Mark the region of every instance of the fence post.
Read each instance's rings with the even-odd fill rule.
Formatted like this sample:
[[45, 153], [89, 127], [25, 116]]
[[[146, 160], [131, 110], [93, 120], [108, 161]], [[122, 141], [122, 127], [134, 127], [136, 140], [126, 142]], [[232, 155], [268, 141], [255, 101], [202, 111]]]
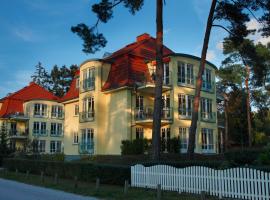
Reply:
[[57, 186], [58, 182], [58, 175], [59, 174], [55, 173], [54, 180], [54, 184], [56, 184]]
[[45, 172], [41, 171], [41, 182], [44, 183], [44, 173]]
[[96, 178], [96, 188], [95, 188], [97, 192], [99, 190], [100, 186], [100, 179], [98, 178]]
[[129, 185], [128, 180], [125, 180], [124, 189], [124, 194], [126, 195], [128, 191], [128, 183]]
[[157, 200], [161, 200], [161, 184], [158, 184], [157, 187]]
[[78, 188], [78, 177], [76, 175], [74, 178], [74, 187], [75, 189]]

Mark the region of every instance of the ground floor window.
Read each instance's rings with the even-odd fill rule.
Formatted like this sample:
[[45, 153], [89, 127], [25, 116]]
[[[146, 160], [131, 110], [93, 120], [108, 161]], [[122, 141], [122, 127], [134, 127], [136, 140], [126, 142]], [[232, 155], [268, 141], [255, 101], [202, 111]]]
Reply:
[[184, 153], [187, 152], [188, 145], [189, 131], [190, 128], [184, 127], [179, 127], [179, 131], [180, 143], [180, 151]]
[[94, 129], [90, 128], [91, 129], [82, 129], [81, 132], [81, 139], [82, 143], [88, 143], [93, 142], [94, 134]]
[[136, 128], [136, 139], [143, 139], [144, 137], [144, 129], [142, 128]]
[[201, 130], [201, 140], [202, 148], [202, 152], [206, 153], [210, 153], [213, 152], [214, 148], [214, 142], [213, 129], [203, 128]]
[[46, 141], [44, 140], [34, 140], [33, 143], [33, 152], [40, 153], [45, 153], [46, 147]]
[[62, 142], [60, 141], [51, 141], [50, 144], [50, 152], [53, 153], [60, 153], [61, 151]]
[[161, 131], [161, 149], [164, 153], [165, 152], [169, 150], [170, 141], [170, 137], [171, 133], [170, 132], [170, 128], [162, 128]]

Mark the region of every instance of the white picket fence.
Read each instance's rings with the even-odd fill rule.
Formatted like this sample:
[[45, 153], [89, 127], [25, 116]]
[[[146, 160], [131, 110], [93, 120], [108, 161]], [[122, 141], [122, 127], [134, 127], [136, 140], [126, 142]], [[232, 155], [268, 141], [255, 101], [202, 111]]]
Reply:
[[197, 166], [182, 168], [177, 168], [165, 165], [158, 165], [149, 167], [145, 167], [142, 165], [136, 165], [131, 167], [131, 186], [136, 187], [150, 188], [155, 189], [159, 183], [162, 190], [174, 191], [192, 193], [198, 194], [204, 191], [212, 195], [220, 197], [218, 198], [226, 197], [242, 199], [270, 200], [270, 173], [248, 168], [234, 168], [223, 170], [215, 170], [210, 168]]

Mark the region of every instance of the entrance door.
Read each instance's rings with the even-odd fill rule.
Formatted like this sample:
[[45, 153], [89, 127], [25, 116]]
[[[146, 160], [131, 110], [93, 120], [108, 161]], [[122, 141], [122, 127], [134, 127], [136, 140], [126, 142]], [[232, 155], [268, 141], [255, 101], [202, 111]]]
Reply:
[[170, 132], [170, 128], [162, 128], [161, 131], [161, 148], [162, 152], [168, 152], [169, 148]]

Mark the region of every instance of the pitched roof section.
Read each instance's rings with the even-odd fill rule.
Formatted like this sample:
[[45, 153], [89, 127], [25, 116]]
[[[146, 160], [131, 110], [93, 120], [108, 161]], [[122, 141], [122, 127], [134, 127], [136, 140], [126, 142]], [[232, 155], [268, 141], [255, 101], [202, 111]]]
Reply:
[[[145, 33], [137, 37], [136, 42], [132, 43], [121, 49], [115, 52], [104, 60], [112, 63], [110, 71], [106, 82], [102, 88], [102, 92], [103, 91], [114, 89], [126, 86], [132, 86], [134, 82], [141, 81], [143, 77], [148, 79], [150, 76], [146, 61], [150, 61], [155, 59], [156, 55], [156, 39]], [[163, 48], [163, 55], [165, 56], [174, 53], [174, 52], [165, 46]]]
[[79, 88], [76, 87], [76, 81], [78, 77], [80, 74], [80, 70], [77, 70], [75, 74], [75, 76], [72, 81], [68, 92], [61, 98], [61, 102], [67, 101], [78, 98], [79, 96]]
[[59, 98], [53, 95], [53, 94], [37, 84], [33, 82], [32, 81], [29, 85], [18, 91], [8, 96], [3, 99], [3, 104], [0, 111], [0, 117], [6, 117], [10, 115], [11, 114], [19, 113], [23, 113], [23, 103], [27, 101], [34, 100], [44, 100], [59, 101]]

